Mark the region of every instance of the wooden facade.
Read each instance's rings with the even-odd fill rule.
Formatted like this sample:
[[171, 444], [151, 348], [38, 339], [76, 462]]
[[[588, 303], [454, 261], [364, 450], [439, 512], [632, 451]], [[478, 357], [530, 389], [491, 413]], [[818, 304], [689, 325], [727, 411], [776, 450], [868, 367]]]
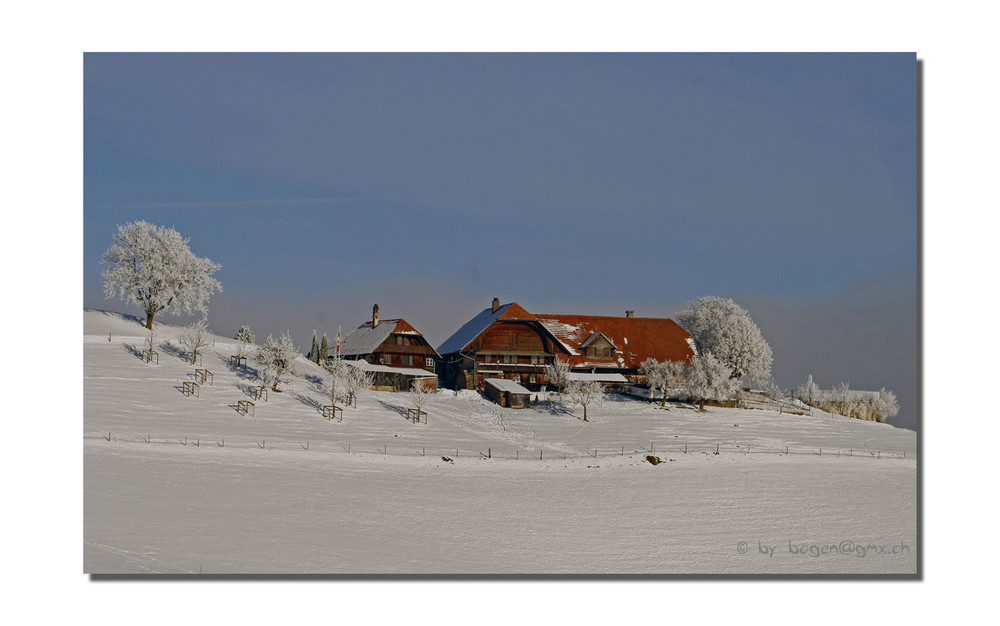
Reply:
[[432, 374], [436, 372], [436, 365], [439, 355], [420, 332], [402, 318], [379, 320], [378, 305], [374, 305], [372, 320], [363, 324], [349, 334], [343, 341], [340, 354], [342, 358], [353, 360], [363, 359], [372, 364], [403, 368], [417, 368]]
[[442, 386], [458, 389], [471, 388], [483, 390], [484, 381], [496, 378], [510, 380], [534, 391], [550, 383], [544, 375], [545, 367], [556, 359], [567, 362], [575, 372], [620, 373], [631, 383], [640, 382], [639, 365], [646, 358], [689, 362], [695, 351], [689, 335], [672, 320], [657, 318], [636, 318], [630, 313], [623, 318], [595, 316], [531, 314], [516, 303], [501, 306], [496, 298], [491, 306], [472, 319], [440, 346], [441, 364], [438, 373]]
[[386, 320], [385, 324], [394, 321], [399, 323], [396, 330], [371, 352], [363, 357], [370, 363], [398, 367], [407, 367], [423, 369], [431, 373], [435, 371], [438, 354], [422, 335], [414, 330], [399, 332], [399, 326], [410, 326], [403, 320]]

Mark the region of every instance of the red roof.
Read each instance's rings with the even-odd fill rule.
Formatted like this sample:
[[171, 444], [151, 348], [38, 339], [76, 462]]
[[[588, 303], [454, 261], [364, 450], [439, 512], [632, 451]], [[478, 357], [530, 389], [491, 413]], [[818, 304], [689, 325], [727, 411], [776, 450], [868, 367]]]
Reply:
[[[659, 361], [682, 361], [688, 364], [694, 352], [690, 334], [669, 318], [649, 318], [548, 314], [538, 314], [533, 316], [571, 351], [570, 364], [574, 366], [592, 365], [598, 368], [602, 365], [623, 368], [638, 368], [645, 359], [653, 358]], [[612, 359], [588, 359], [580, 346], [596, 333], [602, 333], [615, 345], [616, 351]]]

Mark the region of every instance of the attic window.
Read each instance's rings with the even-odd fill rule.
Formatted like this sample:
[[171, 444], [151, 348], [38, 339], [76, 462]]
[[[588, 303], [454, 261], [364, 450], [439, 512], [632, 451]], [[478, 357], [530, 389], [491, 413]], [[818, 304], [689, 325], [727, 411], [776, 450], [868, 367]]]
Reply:
[[596, 346], [586, 348], [586, 356], [590, 358], [603, 359], [609, 359], [613, 358], [613, 350], [611, 347], [603, 346]]

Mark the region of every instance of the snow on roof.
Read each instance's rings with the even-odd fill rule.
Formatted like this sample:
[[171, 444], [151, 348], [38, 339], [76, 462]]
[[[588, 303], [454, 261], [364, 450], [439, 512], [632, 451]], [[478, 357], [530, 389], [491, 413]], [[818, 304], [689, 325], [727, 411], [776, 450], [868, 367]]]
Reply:
[[437, 352], [442, 355], [459, 351], [463, 349], [491, 325], [495, 321], [503, 316], [509, 309], [519, 314], [522, 309], [514, 302], [500, 307], [494, 312], [491, 307], [485, 309], [463, 326], [438, 347]]
[[346, 363], [363, 370], [379, 373], [386, 373], [397, 374], [419, 378], [434, 378], [436, 375], [425, 370], [414, 368], [407, 368], [395, 367], [378, 364], [371, 364], [364, 360], [347, 360]]
[[512, 380], [496, 378], [485, 379], [484, 383], [492, 386], [502, 391], [520, 394], [530, 394], [531, 392], [527, 389]]
[[568, 381], [589, 381], [613, 383], [627, 383], [628, 381], [622, 374], [616, 373], [593, 373], [571, 372], [567, 376]]
[[371, 322], [367, 322], [350, 333], [342, 340], [340, 352], [342, 356], [358, 356], [371, 354], [393, 334], [399, 334], [411, 336], [422, 337], [421, 333], [403, 319], [387, 319], [380, 321], [379, 326], [373, 327]]
[[383, 320], [377, 326], [373, 327], [371, 322], [365, 323], [350, 333], [342, 341], [340, 351], [342, 356], [365, 355], [371, 353], [389, 337], [396, 327], [398, 320]]
[[580, 353], [575, 350], [572, 344], [578, 342], [578, 337], [579, 327], [574, 325], [566, 324], [554, 319], [539, 319], [540, 323], [548, 330], [571, 356], [580, 356]]
[[[612, 340], [602, 333], [602, 332], [598, 331], [591, 334], [584, 342], [580, 344], [580, 348], [585, 348], [597, 339], [602, 338], [610, 344], [613, 348], [617, 350], [617, 347]], [[627, 345], [627, 338], [625, 342]]]

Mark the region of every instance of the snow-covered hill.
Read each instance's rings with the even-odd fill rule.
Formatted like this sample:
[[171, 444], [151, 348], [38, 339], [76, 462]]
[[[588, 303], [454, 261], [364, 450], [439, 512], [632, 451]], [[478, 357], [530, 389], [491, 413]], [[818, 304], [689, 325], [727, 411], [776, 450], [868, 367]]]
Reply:
[[[165, 342], [158, 363], [146, 364], [137, 355], [146, 330], [138, 318], [97, 311], [84, 311], [85, 571], [92, 573], [878, 573], [916, 573], [916, 438], [914, 432], [818, 412], [810, 418], [765, 411], [672, 406], [668, 411], [644, 401], [615, 396], [589, 408], [586, 424], [580, 409], [544, 396], [529, 410], [502, 409], [474, 392], [438, 392], [427, 406], [428, 424], [408, 421], [409, 395], [365, 390], [339, 422], [321, 416], [323, 370], [301, 357], [290, 382], [244, 417], [235, 409], [254, 382], [252, 371], [230, 367], [235, 341], [218, 335], [199, 366], [212, 372], [212, 384], [201, 384], [197, 397], [183, 394], [183, 382], [193, 380], [194, 369], [174, 346], [180, 328], [155, 323], [156, 337]], [[657, 466], [646, 462], [649, 454], [663, 459]]]

